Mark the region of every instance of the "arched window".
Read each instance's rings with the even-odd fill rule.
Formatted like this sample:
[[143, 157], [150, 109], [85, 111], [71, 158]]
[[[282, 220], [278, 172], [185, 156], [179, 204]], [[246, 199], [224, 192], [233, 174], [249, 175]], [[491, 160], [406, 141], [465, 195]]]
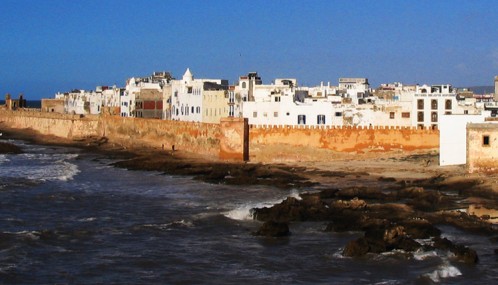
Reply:
[[422, 99], [418, 99], [417, 101], [417, 105], [419, 110], [424, 109], [424, 100]]
[[433, 110], [437, 110], [438, 108], [438, 103], [437, 99], [432, 99], [431, 102], [431, 109]]
[[246, 82], [242, 82], [242, 88], [245, 89], [246, 87]]
[[452, 103], [451, 99], [447, 99], [445, 102], [445, 109], [447, 110], [451, 110], [452, 108]]
[[431, 122], [437, 122], [438, 120], [438, 113], [436, 112], [432, 112], [431, 115]]

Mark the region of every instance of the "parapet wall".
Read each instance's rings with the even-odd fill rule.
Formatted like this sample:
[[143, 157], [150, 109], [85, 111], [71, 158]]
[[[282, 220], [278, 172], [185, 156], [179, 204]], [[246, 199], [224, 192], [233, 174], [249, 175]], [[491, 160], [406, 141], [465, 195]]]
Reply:
[[405, 128], [397, 127], [376, 127], [372, 128], [354, 127], [293, 127], [271, 126], [251, 126], [250, 131], [250, 148], [256, 145], [273, 145], [284, 144], [294, 146], [302, 146], [326, 149], [341, 152], [353, 152], [357, 153], [372, 152], [382, 152], [397, 149], [410, 151], [417, 150], [439, 148], [439, 131], [430, 129]]

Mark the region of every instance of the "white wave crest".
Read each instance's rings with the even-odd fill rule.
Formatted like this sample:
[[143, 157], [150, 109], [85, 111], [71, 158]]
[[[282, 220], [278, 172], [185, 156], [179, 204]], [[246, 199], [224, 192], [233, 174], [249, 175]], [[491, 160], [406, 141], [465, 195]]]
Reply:
[[5, 154], [1, 154], [0, 157], [0, 165], [6, 163], [10, 161], [9, 157], [8, 159], [7, 156]]
[[79, 156], [76, 154], [41, 154], [25, 153], [10, 159], [10, 161], [6, 161], [0, 162], [0, 173], [3, 177], [12, 178], [26, 178], [31, 180], [52, 181], [67, 181], [71, 179], [80, 172], [77, 165], [70, 162]]
[[462, 274], [459, 269], [454, 266], [453, 266], [448, 263], [446, 263], [442, 265], [437, 269], [431, 273], [430, 273], [424, 275], [429, 278], [434, 282], [436, 282], [436, 283], [441, 281], [441, 279], [459, 276], [463, 275]]
[[418, 249], [420, 250], [415, 251], [413, 254], [414, 259], [420, 261], [424, 260], [431, 257], [437, 257], [438, 255], [436, 251], [435, 250], [431, 251], [425, 251]]
[[280, 203], [289, 197], [292, 197], [298, 200], [302, 199], [300, 196], [298, 191], [293, 190], [290, 195], [277, 200], [261, 202], [256, 202], [243, 204], [236, 208], [225, 213], [224, 214], [225, 217], [235, 220], [253, 220], [254, 214], [253, 208], [257, 208], [270, 207]]

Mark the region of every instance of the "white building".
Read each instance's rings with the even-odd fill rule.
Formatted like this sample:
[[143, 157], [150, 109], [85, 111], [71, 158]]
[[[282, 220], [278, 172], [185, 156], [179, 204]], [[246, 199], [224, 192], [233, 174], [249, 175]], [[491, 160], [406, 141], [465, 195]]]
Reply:
[[467, 160], [466, 156], [467, 154], [467, 129], [466, 127], [468, 123], [481, 123], [485, 122], [485, 118], [490, 116], [490, 111], [485, 111], [477, 115], [442, 115], [440, 122], [440, 136], [439, 159], [440, 166], [455, 165], [461, 165], [466, 164]]
[[[143, 115], [143, 101], [139, 97], [141, 93], [153, 93], [162, 94], [163, 98], [160, 98], [163, 103], [161, 116], [164, 120], [169, 112], [169, 102], [164, 97], [171, 93], [163, 89], [171, 88], [171, 76], [169, 72], [154, 72], [151, 76], [145, 77], [133, 77], [127, 80], [125, 90], [121, 93], [120, 100], [120, 113], [122, 117], [137, 117], [137, 106], [139, 110], [139, 115]], [[138, 100], [138, 107], [137, 104], [137, 98]]]
[[[171, 80], [171, 87], [172, 92], [171, 99], [171, 119], [174, 120], [199, 122], [203, 122], [203, 115], [205, 112], [203, 104], [204, 92], [221, 89], [228, 90], [228, 81], [220, 79], [195, 79], [189, 68], [188, 67], [181, 80]], [[228, 106], [229, 98], [227, 97], [224, 106], [218, 106], [224, 109], [228, 115]], [[218, 109], [212, 107], [212, 109]]]
[[339, 78], [339, 84], [338, 88], [344, 92], [344, 98], [351, 98], [351, 103], [356, 104], [360, 104], [360, 99], [364, 99], [370, 96], [370, 90], [368, 80], [367, 78]]

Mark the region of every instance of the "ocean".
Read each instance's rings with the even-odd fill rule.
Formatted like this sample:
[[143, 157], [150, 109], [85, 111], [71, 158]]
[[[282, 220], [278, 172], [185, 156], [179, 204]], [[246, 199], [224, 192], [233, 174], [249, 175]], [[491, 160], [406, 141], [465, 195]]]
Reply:
[[481, 261], [476, 265], [468, 265], [454, 261], [448, 252], [418, 252], [412, 255], [400, 252], [357, 258], [343, 257], [341, 252], [347, 242], [362, 235], [358, 232], [340, 233], [324, 232], [324, 223], [304, 222], [290, 224], [291, 236], [283, 238], [265, 238], [252, 235], [261, 224], [251, 218], [251, 208], [274, 205], [289, 196], [298, 197], [300, 192], [314, 189], [283, 190], [265, 186], [232, 186], [208, 184], [183, 176], [171, 176], [156, 172], [130, 171], [109, 166], [113, 161], [97, 154], [87, 153], [75, 148], [34, 145], [22, 141], [10, 140], [24, 149], [25, 153], [17, 155], [5, 154], [0, 156], [0, 284], [285, 284], [495, 284], [498, 277], [498, 256], [493, 253], [495, 246], [487, 236], [469, 234], [449, 226], [440, 226], [444, 236], [455, 242], [467, 245], [477, 250]]

